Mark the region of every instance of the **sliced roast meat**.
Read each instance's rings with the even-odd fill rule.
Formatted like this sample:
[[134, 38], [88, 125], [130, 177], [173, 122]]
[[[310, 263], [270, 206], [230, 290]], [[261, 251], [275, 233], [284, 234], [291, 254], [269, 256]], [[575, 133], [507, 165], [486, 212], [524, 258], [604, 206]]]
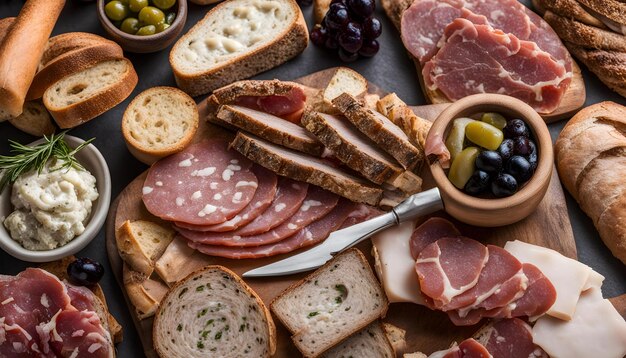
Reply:
[[229, 150], [227, 141], [216, 139], [211, 139], [191, 146], [180, 152], [160, 160], [150, 168], [143, 189], [143, 202], [150, 213], [165, 220], [180, 222], [196, 225], [210, 225], [222, 223], [232, 218], [244, 209], [252, 199], [258, 185], [258, 180], [250, 170], [252, 163], [235, 151]]
[[454, 224], [447, 220], [439, 217], [431, 217], [419, 226], [415, 228], [411, 236], [410, 245], [411, 254], [415, 260], [418, 258], [419, 254], [425, 247], [442, 238], [447, 237], [454, 237], [461, 236], [461, 234]]
[[489, 352], [482, 344], [471, 338], [466, 340], [465, 340], [459, 344], [446, 350], [435, 352], [431, 354], [428, 358], [492, 358]]
[[566, 70], [564, 64], [552, 58], [550, 54], [540, 49], [534, 42], [520, 40], [512, 34], [506, 34], [487, 25], [478, 25], [460, 17], [446, 27], [444, 44], [434, 57], [423, 66], [422, 74], [426, 84], [430, 90], [439, 90], [451, 100], [456, 100], [472, 94], [483, 93], [505, 93], [529, 104], [540, 113], [551, 113], [558, 107], [565, 91], [571, 81], [572, 73]]
[[443, 238], [425, 247], [420, 253], [416, 261], [416, 269], [422, 293], [433, 300], [436, 306], [440, 306], [450, 303], [454, 297], [460, 295], [474, 287], [478, 281], [480, 274], [488, 259], [488, 248], [476, 241], [465, 237], [456, 237], [454, 238]]
[[194, 225], [183, 223], [176, 223], [177, 226], [190, 230], [201, 231], [221, 232], [232, 231], [238, 228], [246, 225], [254, 220], [269, 207], [276, 196], [277, 188], [277, 176], [272, 172], [258, 165], [254, 165], [251, 170], [258, 180], [258, 186], [250, 202], [242, 211], [238, 213], [232, 218], [222, 223], [213, 225], [204, 226]]
[[[310, 186], [306, 197], [297, 212], [282, 223], [269, 231], [250, 236], [229, 236], [229, 240], [222, 240], [221, 244], [225, 246], [244, 247], [251, 247], [270, 244], [280, 241], [294, 234], [307, 225], [317, 220], [325, 215], [333, 209], [337, 204], [339, 197], [334, 194], [314, 186]], [[204, 233], [192, 232], [185, 230], [179, 230], [179, 233], [184, 237], [197, 244], [208, 244], [203, 239]]]
[[92, 311], [76, 311], [66, 310], [58, 314], [55, 318], [54, 324], [46, 326], [43, 330], [52, 329], [46, 334], [52, 337], [49, 344], [53, 352], [60, 357], [93, 358], [107, 358], [113, 356], [110, 351], [110, 336], [103, 328], [98, 315]]
[[548, 358], [548, 355], [538, 346], [533, 343], [532, 328], [525, 322], [517, 318], [494, 320], [479, 330], [473, 337], [484, 346], [494, 358]]

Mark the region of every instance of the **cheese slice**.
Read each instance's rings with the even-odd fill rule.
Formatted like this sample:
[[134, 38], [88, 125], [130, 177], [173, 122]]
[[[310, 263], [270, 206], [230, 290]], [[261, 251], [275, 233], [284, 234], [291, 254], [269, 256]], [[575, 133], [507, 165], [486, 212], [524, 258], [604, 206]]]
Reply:
[[604, 280], [605, 278], [604, 276], [597, 272], [592, 270], [589, 276], [587, 281], [583, 287], [583, 291], [585, 291], [595, 287], [596, 288], [601, 288]]
[[415, 227], [415, 222], [406, 222], [396, 226], [385, 230], [372, 237], [373, 250], [376, 261], [376, 271], [383, 284], [383, 286], [390, 303], [399, 302], [410, 302], [423, 305], [424, 301], [422, 297], [417, 274], [415, 270], [415, 261], [411, 255], [410, 248], [410, 243], [411, 235]]
[[589, 287], [588, 282], [593, 283], [600, 279], [594, 274], [589, 282], [589, 278], [593, 270], [588, 266], [565, 256], [554, 250], [539, 246], [530, 244], [516, 240], [507, 242], [504, 248], [523, 263], [530, 263], [538, 267], [551, 282], [555, 287], [557, 294], [556, 300], [552, 307], [548, 310], [547, 314], [554, 317], [565, 320], [571, 320], [576, 310], [576, 306], [581, 293], [584, 289]]
[[602, 298], [601, 289], [594, 287], [585, 292], [579, 299], [575, 313], [570, 321], [565, 321], [546, 316], [539, 318], [533, 328], [533, 341], [542, 348], [553, 358], [591, 357], [598, 358], [623, 358], [626, 354], [626, 322], [608, 300]]

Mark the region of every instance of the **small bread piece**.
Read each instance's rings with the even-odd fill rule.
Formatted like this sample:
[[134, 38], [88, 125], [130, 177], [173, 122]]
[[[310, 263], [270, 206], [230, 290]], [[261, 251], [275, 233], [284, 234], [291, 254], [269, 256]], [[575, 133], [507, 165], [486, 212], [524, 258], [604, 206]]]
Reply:
[[394, 325], [389, 323], [383, 322], [382, 325], [384, 331], [392, 346], [394, 351], [397, 352], [406, 351], [406, 330], [405, 330]]
[[349, 68], [341, 67], [335, 71], [328, 84], [322, 92], [322, 97], [324, 102], [329, 108], [333, 107], [332, 102], [334, 99], [343, 93], [347, 93], [357, 98], [367, 93], [368, 85], [368, 81], [357, 72]]
[[393, 157], [406, 169], [410, 170], [421, 164], [424, 158], [424, 154], [413, 145], [406, 134], [399, 127], [386, 117], [376, 111], [367, 108], [354, 97], [347, 93], [343, 93], [332, 101], [333, 105], [363, 133], [367, 136], [381, 148], [386, 151]]
[[426, 138], [432, 125], [431, 122], [418, 116], [409, 108], [407, 104], [400, 99], [395, 93], [391, 93], [379, 100], [376, 105], [378, 111], [388, 118], [405, 132], [413, 144], [419, 149], [423, 151], [425, 147]]
[[293, 285], [278, 296], [271, 304], [272, 311], [289, 330], [293, 334], [292, 339], [295, 345], [305, 357], [315, 357], [320, 355], [385, 314], [389, 305], [384, 292], [365, 257], [358, 249], [352, 248], [340, 254], [301, 281]]
[[324, 150], [324, 146], [312, 135], [299, 125], [273, 115], [245, 107], [236, 105], [222, 105], [217, 114], [217, 118], [235, 127], [251, 133], [276, 144], [316, 156], [320, 156]]
[[384, 330], [380, 321], [375, 321], [360, 331], [354, 334], [336, 346], [332, 348], [322, 355], [321, 358], [343, 358], [348, 357], [371, 358], [395, 358], [395, 352]]
[[313, 8], [314, 18], [315, 24], [321, 24], [323, 20], [323, 19], [328, 11], [330, 6], [331, 0], [314, 0], [313, 3]]
[[43, 97], [44, 104], [61, 128], [72, 128], [88, 121], [107, 111], [121, 102], [129, 96], [138, 82], [138, 78], [131, 62], [126, 58], [101, 62], [94, 66], [68, 76], [57, 82], [46, 90]]
[[50, 135], [54, 133], [56, 129], [51, 116], [43, 104], [40, 100], [35, 100], [31, 101], [26, 101], [22, 114], [18, 117], [9, 119], [9, 122], [18, 129], [24, 132], [37, 137], [41, 137], [45, 135]]
[[118, 229], [116, 235], [116, 240], [119, 253], [121, 257], [131, 269], [147, 276], [151, 275], [154, 269], [155, 262], [164, 252], [175, 236], [175, 231], [171, 229], [149, 221], [140, 220], [134, 221], [126, 220]]
[[611, 51], [615, 51], [626, 52], [626, 36], [607, 30], [600, 29], [556, 14], [548, 10], [543, 17], [553, 28], [559, 35], [563, 41], [569, 42], [587, 48], [593, 48]]
[[381, 188], [373, 186], [365, 180], [346, 173], [332, 166], [328, 162], [305, 154], [281, 147], [257, 137], [239, 132], [229, 146], [251, 160], [280, 175], [286, 176], [295, 180], [304, 181], [323, 188], [353, 201], [373, 205], [377, 205], [381, 200], [383, 193]]
[[156, 87], [145, 90], [135, 97], [128, 106], [124, 113], [122, 121], [122, 132], [128, 148], [132, 155], [142, 162], [149, 165], [164, 157], [181, 151], [191, 142], [197, 131], [199, 124], [199, 114], [195, 101], [188, 95], [179, 89], [171, 87]]
[[154, 321], [153, 330], [153, 340], [155, 349], [161, 358], [232, 357], [242, 357], [267, 358], [274, 354], [276, 347], [276, 335], [274, 323], [268, 309], [256, 293], [233, 272], [223, 266], [210, 266], [188, 276], [173, 287], [163, 300]]
[[131, 270], [125, 263], [123, 266], [123, 281], [125, 289], [129, 299], [133, 305], [138, 318], [143, 319], [153, 316], [156, 312], [160, 303], [167, 292], [169, 288], [164, 284], [156, 280], [154, 280], [138, 272]]
[[169, 58], [178, 87], [192, 96], [202, 95], [232, 82], [252, 76], [275, 67], [300, 54], [308, 46], [308, 30], [299, 6], [294, 0], [233, 0], [221, 3], [209, 11], [206, 16], [177, 41], [170, 53]]
[[155, 262], [155, 270], [158, 275], [168, 286], [172, 286], [177, 282], [181, 280], [191, 273], [209, 265], [211, 257], [202, 254], [188, 246], [186, 240], [177, 235], [166, 249], [159, 259]]

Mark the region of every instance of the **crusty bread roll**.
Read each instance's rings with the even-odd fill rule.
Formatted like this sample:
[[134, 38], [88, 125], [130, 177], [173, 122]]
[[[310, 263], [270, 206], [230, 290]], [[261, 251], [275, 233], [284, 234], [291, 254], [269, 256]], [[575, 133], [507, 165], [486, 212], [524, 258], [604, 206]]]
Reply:
[[626, 179], [626, 119], [626, 107], [610, 102], [603, 102], [584, 109], [571, 119], [560, 134], [555, 146], [556, 162], [560, 177], [564, 185], [591, 219], [598, 230], [603, 241], [616, 257], [626, 264]]

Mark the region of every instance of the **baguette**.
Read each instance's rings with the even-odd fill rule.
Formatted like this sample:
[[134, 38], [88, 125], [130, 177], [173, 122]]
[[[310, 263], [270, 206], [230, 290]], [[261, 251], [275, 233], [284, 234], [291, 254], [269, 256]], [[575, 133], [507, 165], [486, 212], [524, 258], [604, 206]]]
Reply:
[[174, 286], [164, 298], [155, 318], [153, 328], [153, 340], [155, 348], [161, 358], [227, 357], [245, 357], [264, 358], [272, 356], [276, 349], [276, 336], [274, 323], [268, 310], [257, 294], [233, 272], [222, 266], [209, 266], [204, 269], [191, 274]]
[[165, 251], [174, 238], [175, 233], [172, 229], [164, 227], [153, 222], [140, 220], [132, 221], [127, 220], [118, 229], [115, 235], [118, 249], [120, 256], [131, 269], [140, 273], [146, 276], [150, 276], [154, 270], [155, 262]]
[[275, 67], [300, 54], [308, 46], [308, 31], [299, 7], [294, 0], [231, 0], [218, 5], [176, 42], [170, 53], [169, 59], [178, 86], [192, 96], [202, 95], [232, 82], [252, 76]]
[[603, 102], [583, 109], [571, 119], [560, 134], [555, 146], [555, 153], [557, 168], [564, 185], [592, 220], [605, 244], [617, 258], [626, 264], [626, 187], [624, 179], [626, 175], [626, 107], [610, 102]]
[[321, 358], [344, 358], [348, 357], [371, 358], [395, 358], [395, 352], [384, 330], [380, 321], [376, 321], [345, 340], [322, 355]]
[[352, 248], [340, 254], [320, 268], [276, 297], [271, 304], [271, 310], [288, 329], [292, 334], [292, 341], [305, 357], [317, 357], [385, 314], [388, 306], [387, 298], [364, 255], [358, 249]]
[[71, 128], [88, 121], [107, 111], [121, 102], [129, 96], [139, 80], [130, 60], [124, 58], [102, 62], [83, 71], [75, 73], [60, 80], [46, 90], [43, 97], [44, 104], [61, 128]]
[[27, 0], [23, 7], [0, 45], [0, 116], [8, 120], [7, 116], [18, 117], [22, 112], [28, 90], [37, 70], [48, 39], [64, 5], [66, 0], [49, 0], [45, 1], [35, 0]]
[[22, 114], [15, 118], [10, 118], [8, 121], [16, 128], [24, 132], [37, 137], [41, 137], [45, 135], [50, 135], [54, 133], [56, 129], [51, 116], [43, 104], [40, 100], [34, 100], [32, 101], [28, 101], [24, 104], [24, 108]]

